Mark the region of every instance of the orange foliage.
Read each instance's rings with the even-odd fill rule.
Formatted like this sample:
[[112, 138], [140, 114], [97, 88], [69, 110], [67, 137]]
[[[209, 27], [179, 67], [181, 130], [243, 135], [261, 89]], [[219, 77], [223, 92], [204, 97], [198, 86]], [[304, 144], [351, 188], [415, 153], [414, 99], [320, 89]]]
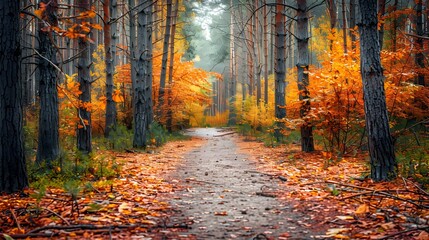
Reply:
[[[311, 97], [311, 110], [306, 117], [316, 128], [317, 133], [324, 138], [325, 147], [327, 151], [337, 151], [343, 153], [350, 152], [360, 145], [365, 124], [362, 84], [360, 69], [360, 58], [359, 47], [355, 51], [349, 47], [347, 55], [344, 52], [341, 34], [330, 30], [328, 24], [323, 22], [315, 32], [314, 40], [319, 43], [315, 47], [321, 66], [317, 68], [313, 66], [310, 69], [310, 84], [309, 89]], [[391, 126], [395, 126], [395, 119], [402, 118], [410, 119], [414, 118], [421, 119], [429, 116], [427, 110], [429, 106], [428, 89], [414, 84], [413, 81], [419, 72], [429, 73], [427, 69], [417, 69], [412, 55], [413, 50], [411, 44], [402, 44], [395, 53], [385, 50], [380, 53], [385, 76], [385, 92], [388, 109], [391, 119]], [[298, 92], [296, 84], [296, 74], [294, 69], [293, 73], [288, 76], [288, 83], [287, 110], [288, 117], [285, 121], [289, 127], [299, 126], [304, 120], [298, 117], [301, 104], [298, 100]], [[326, 51], [325, 45], [318, 42], [324, 38], [333, 40], [332, 51]], [[347, 46], [351, 46], [350, 41]]]

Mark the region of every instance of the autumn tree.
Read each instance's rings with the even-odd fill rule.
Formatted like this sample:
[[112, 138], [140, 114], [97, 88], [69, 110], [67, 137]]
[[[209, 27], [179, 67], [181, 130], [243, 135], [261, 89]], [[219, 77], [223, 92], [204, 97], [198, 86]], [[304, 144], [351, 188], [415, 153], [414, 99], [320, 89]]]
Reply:
[[19, 13], [20, 15], [19, 1], [0, 1], [0, 22], [2, 26], [0, 29], [0, 192], [14, 192], [22, 190], [28, 186], [28, 182], [24, 150], [23, 131], [23, 122], [21, 82], [19, 76], [20, 42]]
[[309, 75], [308, 71], [309, 67], [309, 50], [308, 43], [309, 39], [308, 32], [308, 18], [307, 0], [297, 0], [297, 29], [296, 36], [298, 47], [298, 61], [297, 63], [298, 79], [299, 99], [302, 105], [300, 111], [300, 115], [304, 122], [300, 128], [301, 134], [301, 147], [303, 151], [308, 152], [314, 151], [314, 142], [311, 123], [307, 119], [307, 115], [311, 108], [310, 105], [310, 100], [308, 88], [309, 82]]
[[42, 0], [39, 4], [39, 10], [41, 13], [41, 20], [38, 21], [38, 29], [39, 43], [38, 52], [40, 55], [38, 61], [39, 77], [39, 90], [40, 106], [39, 127], [37, 157], [36, 159], [39, 164], [45, 161], [49, 166], [51, 161], [56, 159], [60, 155], [59, 136], [59, 125], [58, 94], [57, 85], [59, 77], [57, 67], [58, 63], [57, 56], [57, 51], [55, 46], [56, 42], [56, 34], [53, 28], [58, 26], [57, 12], [58, 4], [58, 0]]
[[371, 178], [377, 181], [388, 180], [396, 177], [396, 167], [397, 167], [392, 139], [390, 132], [384, 87], [384, 80], [383, 71], [380, 60], [379, 33], [377, 29], [378, 25], [377, 10], [377, 0], [359, 0], [360, 16], [361, 21], [359, 24], [360, 46], [361, 50], [361, 71], [364, 93], [364, 102], [366, 126], [371, 165]]
[[[82, 29], [84, 36], [79, 37], [78, 44], [80, 55], [77, 66], [78, 70], [78, 75], [79, 89], [81, 93], [79, 96], [79, 101], [78, 116], [81, 122], [79, 123], [77, 131], [77, 149], [85, 153], [90, 153], [92, 150], [92, 134], [91, 111], [91, 86], [92, 82], [90, 72], [92, 63], [91, 56], [90, 44], [88, 40], [88, 36], [90, 32], [90, 28], [84, 26], [88, 24], [84, 14], [77, 20]], [[81, 13], [90, 11], [90, 4], [89, 0], [74, 0]]]

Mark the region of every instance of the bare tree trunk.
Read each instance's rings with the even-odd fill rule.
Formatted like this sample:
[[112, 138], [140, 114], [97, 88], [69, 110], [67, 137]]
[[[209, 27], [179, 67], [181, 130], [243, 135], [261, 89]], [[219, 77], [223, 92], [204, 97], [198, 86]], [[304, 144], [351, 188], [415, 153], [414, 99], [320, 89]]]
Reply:
[[[397, 37], [398, 19], [396, 18], [393, 19], [392, 34], [392, 51], [395, 52], [396, 52], [397, 48]], [[397, 10], [398, 4], [398, 0], [395, 0], [393, 6], [392, 10], [395, 11]]]
[[148, 84], [152, 84], [152, 55], [151, 57], [152, 42], [150, 30], [150, 23], [152, 20], [152, 1], [139, 0], [139, 4], [140, 8], [138, 12], [138, 16], [137, 20], [138, 24], [137, 28], [138, 50], [138, 63], [137, 67], [136, 78], [133, 84], [133, 101], [134, 123], [134, 133], [133, 146], [139, 148], [146, 147], [147, 130], [148, 130], [150, 118], [150, 113], [151, 109], [147, 106], [151, 104], [151, 99], [148, 95]]
[[[336, 28], [337, 14], [336, 0], [327, 0], [326, 3], [327, 4], [330, 17], [330, 25], [331, 31], [332, 33], [335, 29]], [[330, 50], [332, 50], [333, 44], [333, 40], [330, 40]]]
[[268, 72], [268, 63], [269, 65], [268, 58], [268, 36], [269, 32], [268, 30], [267, 11], [266, 0], [263, 0], [263, 4], [264, 28], [263, 32], [264, 40], [264, 100], [265, 104], [268, 104], [268, 78], [269, 73]]
[[164, 101], [165, 95], [166, 77], [167, 71], [168, 49], [170, 40], [171, 31], [172, 11], [172, 0], [167, 0], [167, 17], [164, 37], [162, 61], [159, 90], [158, 103], [157, 111], [158, 115], [158, 118], [161, 120], [163, 116]]
[[38, 143], [37, 155], [36, 160], [39, 164], [45, 162], [49, 166], [51, 165], [51, 161], [57, 159], [60, 153], [59, 138], [59, 119], [57, 82], [59, 78], [57, 69], [52, 64], [58, 65], [57, 56], [55, 45], [56, 37], [54, 32], [43, 30], [46, 26], [45, 20], [49, 24], [54, 27], [58, 26], [57, 14], [58, 6], [58, 2], [55, 0], [42, 0], [41, 2], [45, 4], [45, 10], [43, 13], [42, 17], [44, 21], [38, 21], [39, 44], [39, 48], [38, 52], [44, 57], [39, 57], [38, 65], [40, 77], [39, 89], [40, 107]]
[[116, 49], [116, 31], [117, 4], [117, 0], [105, 0], [103, 4], [104, 18], [104, 44], [105, 54], [106, 76], [106, 98], [105, 133], [105, 137], [109, 137], [109, 134], [112, 128], [114, 129], [116, 125], [116, 116], [117, 112], [116, 107], [116, 103], [113, 99], [114, 83], [115, 61]]
[[236, 74], [234, 60], [235, 62], [235, 52], [234, 23], [233, 0], [230, 0], [230, 64], [229, 95], [229, 109], [228, 124], [229, 126], [237, 124], [236, 123], [236, 109], [235, 105], [236, 99]]
[[[297, 31], [296, 35], [298, 47], [298, 60], [297, 64], [298, 74], [298, 81], [299, 99], [302, 103], [300, 113], [301, 119], [306, 119], [306, 117], [311, 108], [309, 99], [310, 99], [308, 88], [309, 82], [309, 77], [308, 72], [309, 62], [308, 64], [309, 57], [308, 40], [309, 42], [308, 29], [308, 23], [307, 0], [297, 0]], [[314, 151], [314, 142], [311, 123], [306, 120], [301, 127], [301, 147], [302, 151], [309, 152]]]
[[170, 60], [169, 64], [168, 83], [168, 99], [166, 127], [169, 132], [171, 133], [173, 129], [173, 122], [172, 101], [172, 95], [173, 79], [174, 61], [175, 49], [174, 47], [176, 31], [176, 25], [178, 14], [178, 7], [179, 3], [178, 0], [175, 0], [174, 7], [174, 12], [172, 18], [171, 36], [170, 47]]
[[[253, 48], [255, 49], [254, 53], [255, 63], [255, 67], [256, 87], [256, 94], [257, 104], [258, 108], [260, 106], [260, 102], [262, 98], [261, 74], [261, 56], [259, 44], [262, 41], [259, 38], [260, 25], [259, 24], [259, 16], [258, 11], [254, 13], [253, 21], [254, 37], [254, 41]], [[256, 10], [259, 6], [259, 0], [255, 0], [254, 3], [254, 7]]]
[[[379, 28], [379, 45], [380, 49], [383, 49], [384, 30], [384, 29], [384, 21], [380, 23]], [[378, 16], [384, 16], [386, 7], [386, 0], [378, 0]]]
[[[422, 0], [417, 0], [416, 3], [416, 14], [415, 18], [416, 30], [416, 34], [419, 36], [424, 36], [423, 17], [423, 5]], [[415, 38], [416, 45], [416, 49], [417, 53], [415, 55], [415, 60], [416, 64], [420, 69], [424, 69], [425, 67], [425, 62], [424, 64], [425, 59], [423, 51], [424, 51], [423, 40], [424, 39], [420, 37], [416, 37], [418, 38]], [[415, 79], [415, 83], [419, 85], [425, 86], [425, 74], [419, 71], [418, 74], [417, 78]]]
[[364, 92], [364, 100], [366, 124], [366, 128], [368, 135], [368, 142], [371, 161], [371, 178], [376, 181], [388, 180], [396, 177], [396, 172], [397, 164], [395, 158], [394, 147], [390, 133], [388, 115], [386, 104], [386, 100], [384, 92], [384, 78], [380, 58], [379, 33], [377, 30], [378, 23], [377, 12], [377, 0], [359, 0], [361, 20], [359, 27], [361, 54], [361, 70]]
[[19, 1], [0, 1], [0, 21], [3, 25], [0, 29], [0, 64], [0, 192], [14, 192], [23, 190], [28, 185], [28, 181], [24, 149], [23, 130], [23, 120], [21, 82], [19, 81], [20, 39], [19, 16], [20, 12]]
[[[254, 46], [253, 27], [253, 23], [251, 23], [248, 27], [248, 35], [249, 35], [247, 39], [248, 51], [248, 58], [249, 74], [248, 72], [249, 78], [249, 95], [254, 97], [255, 93], [254, 94], [255, 86], [255, 60], [254, 53], [255, 51]], [[253, 22], [253, 17], [251, 14], [252, 20]]]
[[346, 5], [345, 0], [342, 0], [342, 16], [343, 24], [342, 22], [343, 38], [343, 43], [344, 53], [347, 54], [347, 20], [346, 9]]
[[349, 33], [351, 41], [351, 46], [354, 51], [356, 48], [356, 34], [354, 30], [354, 29], [356, 26], [356, 7], [355, 0], [350, 0], [350, 18], [349, 25], [350, 30]]
[[[84, 153], [89, 154], [92, 150], [92, 131], [91, 114], [90, 110], [85, 104], [91, 103], [91, 83], [90, 68], [92, 63], [91, 56], [91, 51], [89, 42], [84, 38], [79, 38], [78, 44], [81, 55], [78, 61], [78, 74], [79, 90], [82, 92], [79, 96], [79, 100], [82, 102], [78, 109], [78, 116], [81, 121], [78, 127], [77, 132], [77, 148]], [[81, 12], [90, 10], [90, 4], [89, 0], [76, 0], [76, 4]], [[88, 20], [84, 19], [80, 19], [81, 23]], [[89, 34], [86, 36], [89, 37]]]
[[[275, 35], [275, 51], [276, 55], [275, 78], [275, 115], [276, 119], [280, 120], [286, 117], [286, 109], [284, 108], [286, 104], [285, 99], [285, 90], [286, 86], [285, 82], [286, 72], [285, 44], [285, 37], [284, 26], [285, 24], [283, 14], [284, 8], [283, 4], [283, 0], [277, 0], [275, 19], [276, 34]], [[277, 126], [275, 132], [275, 136], [279, 142], [281, 135], [281, 129], [283, 128], [283, 124], [277, 120]]]

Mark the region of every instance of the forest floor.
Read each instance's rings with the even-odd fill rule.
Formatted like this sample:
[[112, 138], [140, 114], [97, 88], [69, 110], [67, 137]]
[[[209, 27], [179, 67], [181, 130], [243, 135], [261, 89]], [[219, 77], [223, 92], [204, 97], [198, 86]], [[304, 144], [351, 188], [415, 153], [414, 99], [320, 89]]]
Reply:
[[47, 239], [51, 238], [86, 239], [421, 239], [428, 239], [429, 195], [414, 182], [401, 177], [392, 182], [376, 183], [362, 177], [368, 170], [364, 156], [345, 156], [341, 159], [335, 159], [325, 152], [301, 153], [297, 145], [269, 148], [256, 141], [249, 141], [227, 129], [202, 128], [188, 130], [187, 134], [193, 137], [189, 140], [171, 142], [151, 153], [131, 152], [125, 153], [109, 152], [122, 166], [117, 178], [111, 179], [98, 179], [79, 187], [77, 197], [73, 198], [69, 188], [47, 188], [42, 197], [36, 198], [40, 190], [30, 188], [21, 194], [3, 195], [0, 199], [0, 232], [17, 239], [22, 238]]

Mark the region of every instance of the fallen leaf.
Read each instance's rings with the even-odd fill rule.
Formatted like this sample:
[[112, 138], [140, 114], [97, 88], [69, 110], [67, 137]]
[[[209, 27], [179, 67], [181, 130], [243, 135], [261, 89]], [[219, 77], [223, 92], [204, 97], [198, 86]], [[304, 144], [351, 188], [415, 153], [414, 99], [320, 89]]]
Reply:
[[337, 216], [335, 217], [341, 220], [354, 220], [354, 217], [352, 216]]
[[332, 237], [338, 234], [350, 231], [352, 229], [350, 228], [331, 228], [333, 229], [328, 229], [326, 233], [327, 236]]
[[225, 211], [221, 211], [223, 212], [215, 212], [214, 215], [221, 216], [226, 216], [229, 214]]
[[368, 213], [370, 210], [368, 205], [367, 204], [363, 204], [359, 206], [355, 212], [355, 214], [361, 214]]

